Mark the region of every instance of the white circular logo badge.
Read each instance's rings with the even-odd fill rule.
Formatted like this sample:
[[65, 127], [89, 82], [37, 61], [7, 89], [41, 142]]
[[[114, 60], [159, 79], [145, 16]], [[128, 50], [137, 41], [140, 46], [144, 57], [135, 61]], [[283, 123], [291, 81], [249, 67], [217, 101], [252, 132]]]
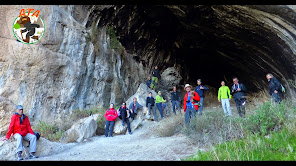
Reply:
[[26, 44], [33, 44], [37, 42], [42, 38], [44, 34], [45, 28], [43, 20], [39, 17], [37, 17], [34, 15], [23, 15], [19, 17], [18, 17], [14, 20], [13, 27], [13, 31], [14, 35], [18, 41], [19, 41]]

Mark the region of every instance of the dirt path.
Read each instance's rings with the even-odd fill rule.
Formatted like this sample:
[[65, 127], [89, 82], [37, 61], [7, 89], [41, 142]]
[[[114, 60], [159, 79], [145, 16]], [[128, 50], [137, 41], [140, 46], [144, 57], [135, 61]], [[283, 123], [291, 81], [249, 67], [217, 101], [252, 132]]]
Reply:
[[123, 160], [127, 161], [152, 160], [167, 160], [173, 160], [177, 161], [189, 155], [191, 155], [197, 152], [198, 148], [195, 144], [194, 146], [187, 137], [183, 135], [179, 135], [170, 137], [154, 137], [150, 132], [162, 122], [156, 123], [148, 121], [131, 135], [116, 135], [112, 137], [96, 136], [91, 138], [90, 141], [83, 143], [78, 143], [74, 146], [66, 150], [59, 153], [48, 156], [41, 156], [37, 160], [59, 160], [57, 161], [66, 160]]

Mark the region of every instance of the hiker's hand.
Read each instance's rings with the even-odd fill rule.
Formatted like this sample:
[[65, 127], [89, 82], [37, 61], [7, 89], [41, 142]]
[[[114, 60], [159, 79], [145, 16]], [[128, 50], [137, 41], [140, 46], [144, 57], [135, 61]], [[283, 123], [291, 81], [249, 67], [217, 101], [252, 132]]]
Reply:
[[200, 88], [200, 89], [204, 89], [201, 85]]
[[275, 89], [274, 93], [278, 93], [277, 89], [276, 91]]
[[221, 100], [217, 100], [220, 102], [221, 102]]
[[231, 98], [229, 98], [229, 101], [231, 101]]
[[238, 87], [237, 91], [241, 91], [240, 87], [239, 89]]
[[9, 139], [5, 138], [2, 138], [1, 141], [7, 141]]

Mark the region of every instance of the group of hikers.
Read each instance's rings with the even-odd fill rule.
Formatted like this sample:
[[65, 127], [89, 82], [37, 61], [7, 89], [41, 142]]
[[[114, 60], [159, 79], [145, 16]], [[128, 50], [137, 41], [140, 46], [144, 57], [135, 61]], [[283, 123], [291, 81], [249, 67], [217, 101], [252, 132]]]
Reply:
[[[30, 148], [29, 153], [29, 158], [39, 158], [35, 155], [37, 143], [37, 139], [41, 136], [38, 132], [34, 132], [31, 127], [29, 119], [23, 112], [23, 107], [20, 105], [16, 105], [16, 110], [11, 120], [6, 137], [1, 139], [1, 141], [6, 141], [13, 135], [17, 142], [16, 149], [16, 160], [23, 160], [21, 153], [25, 149], [21, 141], [25, 140], [29, 141]], [[240, 117], [245, 118], [246, 93], [247, 89], [243, 83], [239, 83], [239, 79], [237, 77], [233, 77], [233, 84], [231, 88], [225, 85], [225, 81], [221, 81], [221, 86], [218, 91], [218, 101], [222, 103], [223, 111], [224, 109], [225, 116], [231, 116], [230, 100], [233, 98], [235, 102], [238, 113]], [[106, 109], [105, 116], [106, 120], [105, 137], [112, 137], [114, 124], [117, 117], [121, 118], [123, 127], [127, 123], [128, 133], [132, 135], [129, 119], [134, 120], [137, 114], [139, 109], [143, 108], [143, 106], [137, 102], [137, 98], [133, 98], [133, 102], [127, 107], [124, 101], [118, 110], [118, 112], [114, 107], [113, 103], [110, 104], [110, 108]], [[187, 126], [190, 122], [190, 119], [195, 116], [198, 111], [200, 116], [202, 116], [204, 92], [210, 89], [201, 84], [201, 79], [197, 79], [197, 86], [193, 91], [193, 87], [189, 84], [186, 84], [184, 88], [186, 92], [183, 103], [183, 109], [185, 113], [185, 123]], [[148, 109], [148, 114], [153, 113], [154, 121], [158, 123], [158, 118], [156, 112], [156, 108], [158, 109], [162, 120], [169, 113], [169, 109], [165, 109], [167, 100], [166, 101], [159, 90], [155, 100], [150, 91], [146, 100], [146, 106]], [[276, 103], [280, 103], [282, 96], [282, 92], [284, 92], [284, 88], [281, 84], [272, 74], [268, 73], [266, 77], [268, 81], [269, 94], [271, 95], [271, 99]], [[181, 114], [180, 101], [181, 103], [181, 93], [178, 91], [175, 85], [171, 94], [171, 100], [173, 108], [173, 112], [176, 116], [176, 110], [177, 108]], [[152, 73], [153, 75], [151, 83], [150, 85], [147, 80], [147, 86], [154, 90], [158, 83], [159, 71], [156, 66]]]

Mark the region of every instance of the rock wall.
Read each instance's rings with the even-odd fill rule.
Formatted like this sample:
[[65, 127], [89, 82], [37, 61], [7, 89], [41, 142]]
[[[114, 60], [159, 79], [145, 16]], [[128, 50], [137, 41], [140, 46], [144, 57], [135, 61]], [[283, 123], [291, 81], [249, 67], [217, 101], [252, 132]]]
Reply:
[[[84, 109], [94, 107], [106, 107], [111, 102], [118, 104], [127, 99], [128, 96], [134, 93], [141, 82], [145, 81], [145, 72], [141, 63], [136, 63], [131, 55], [125, 52], [118, 53], [110, 48], [110, 37], [106, 32], [105, 28], [86, 28], [87, 20], [92, 19], [88, 15], [93, 12], [92, 6], [25, 6], [0, 6], [0, 11], [2, 15], [1, 20], [4, 26], [0, 30], [0, 96], [4, 99], [14, 104], [22, 104], [24, 107], [24, 113], [28, 115], [33, 124], [39, 120], [58, 125], [62, 125], [62, 122], [73, 109]], [[45, 34], [41, 40], [35, 44], [24, 44], [16, 41], [12, 31], [13, 22], [23, 8], [33, 8], [40, 11], [40, 16], [43, 20], [45, 25]], [[3, 108], [1, 116], [1, 130], [7, 127], [14, 110], [10, 108]], [[95, 11], [99, 14], [100, 10], [109, 6], [101, 6]], [[94, 35], [95, 41], [89, 41], [87, 37]], [[96, 18], [93, 22], [98, 23], [100, 19]]]

